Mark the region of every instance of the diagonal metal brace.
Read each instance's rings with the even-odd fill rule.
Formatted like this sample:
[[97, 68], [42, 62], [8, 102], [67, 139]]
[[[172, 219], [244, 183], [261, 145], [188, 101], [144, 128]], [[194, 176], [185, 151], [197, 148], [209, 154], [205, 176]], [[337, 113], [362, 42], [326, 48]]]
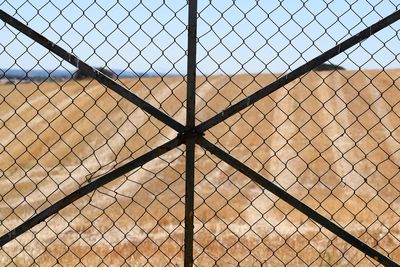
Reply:
[[182, 140], [176, 138], [168, 142], [137, 158], [88, 184], [82, 187], [55, 203], [41, 212], [35, 215], [11, 231], [0, 237], [0, 247], [4, 246], [4, 245], [51, 216], [67, 206], [80, 198], [104, 185], [137, 168], [175, 148], [182, 144]]
[[156, 118], [170, 127], [179, 132], [183, 131], [184, 126], [166, 114], [161, 111], [140, 98], [123, 86], [89, 65], [82, 61], [74, 55], [68, 52], [45, 37], [19, 21], [0, 9], [0, 19], [2, 20], [30, 38], [71, 64], [87, 75], [96, 80], [107, 87]]
[[322, 64], [371, 36], [379, 31], [392, 24], [400, 19], [400, 10], [399, 10], [381, 20], [369, 27], [332, 48], [284, 76], [275, 81], [246, 98], [231, 106], [222, 112], [202, 123], [196, 127], [196, 132], [203, 132], [209, 129], [225, 120], [258, 101], [306, 73], [312, 70]]
[[400, 266], [389, 258], [366, 244], [320, 214], [282, 189], [241, 162], [219, 148], [204, 138], [200, 138], [196, 140], [198, 144], [211, 153], [215, 155], [228, 164], [232, 166], [258, 184], [269, 191], [295, 208], [313, 220], [333, 233], [375, 260], [386, 266]]
[[205, 135], [204, 132], [197, 132], [195, 127], [190, 127], [192, 128], [186, 128], [184, 131], [177, 134], [177, 138], [181, 140], [184, 143], [188, 142], [188, 140], [195, 140], [199, 138], [204, 136]]

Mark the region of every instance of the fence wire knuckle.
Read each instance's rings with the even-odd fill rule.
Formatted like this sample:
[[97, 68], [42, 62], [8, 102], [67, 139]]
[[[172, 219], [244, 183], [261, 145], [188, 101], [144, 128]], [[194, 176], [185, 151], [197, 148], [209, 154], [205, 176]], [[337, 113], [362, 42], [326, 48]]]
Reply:
[[176, 1], [0, 1], [0, 266], [400, 266], [400, 58], [400, 5], [394, 1], [379, 2], [338, 0], [332, 1]]

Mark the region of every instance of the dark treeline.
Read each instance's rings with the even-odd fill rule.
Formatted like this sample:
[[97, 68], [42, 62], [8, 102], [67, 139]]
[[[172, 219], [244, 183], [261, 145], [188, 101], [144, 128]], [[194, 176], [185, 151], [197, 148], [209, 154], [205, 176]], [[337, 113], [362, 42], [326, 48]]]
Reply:
[[[47, 70], [35, 70], [13, 69], [0, 69], [0, 80], [3, 82], [19, 82], [23, 81], [28, 82], [39, 82], [51, 79], [52, 80], [59, 81], [71, 79], [80, 80], [90, 78], [86, 74], [79, 70], [74, 71], [64, 70], [57, 70], [53, 71]], [[95, 68], [112, 79], [123, 78], [151, 77], [157, 77], [174, 76], [177, 74], [169, 74], [152, 72], [138, 73], [132, 71], [122, 70], [111, 70], [105, 67], [99, 67]], [[342, 66], [326, 63], [314, 68], [314, 71], [323, 71], [346, 70]]]
[[[88, 76], [79, 70], [74, 71], [64, 70], [57, 70], [53, 71], [47, 70], [35, 70], [13, 69], [0, 69], [0, 79], [4, 82], [18, 82], [22, 81], [29, 82], [31, 81], [36, 82], [44, 81], [49, 79], [57, 81], [72, 79], [78, 80], [90, 78]], [[138, 73], [131, 71], [115, 70], [113, 71], [109, 69], [102, 67], [95, 68], [100, 71], [104, 74], [108, 76], [112, 79], [123, 78], [150, 77], [163, 76], [152, 72]]]

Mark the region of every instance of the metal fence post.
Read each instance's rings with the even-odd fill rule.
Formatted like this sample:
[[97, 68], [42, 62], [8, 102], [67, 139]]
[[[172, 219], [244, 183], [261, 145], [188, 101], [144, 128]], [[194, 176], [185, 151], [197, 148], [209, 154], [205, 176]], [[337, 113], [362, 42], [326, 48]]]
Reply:
[[[400, 266], [399, 210], [400, 200], [400, 86], [399, 37], [400, 5], [387, 1], [378, 8], [371, 4], [369, 14], [367, 5], [348, 4], [348, 10], [343, 12], [328, 2], [320, 11], [299, 0], [297, 4], [278, 2], [276, 7], [262, 1], [251, 3], [244, 1], [141, 1], [136, 5], [117, 3], [111, 6], [93, 3], [85, 9], [71, 1], [65, 7], [50, 1], [40, 7], [29, 0], [16, 7], [4, 0], [0, 7], [0, 260], [1, 266], [26, 265], [182, 266], [260, 266], [371, 265]], [[91, 22], [94, 26], [86, 33], [80, 26]], [[337, 18], [332, 25], [324, 16]], [[63, 62], [71, 64], [73, 69], [64, 69]], [[347, 25], [351, 17], [360, 23]], [[278, 73], [275, 69], [279, 64], [284, 72]], [[103, 73], [109, 67], [114, 76]], [[373, 16], [380, 20], [370, 25]], [[335, 42], [331, 47], [324, 47], [330, 41]], [[104, 17], [93, 16], [104, 11]], [[48, 23], [48, 28], [36, 27]]]
[[197, 0], [189, 0], [188, 25], [188, 53], [187, 76], [187, 92], [186, 135], [187, 135], [186, 142], [186, 168], [185, 199], [185, 225], [184, 266], [193, 266], [193, 241], [194, 227], [193, 223], [194, 219], [194, 177], [195, 145], [195, 134], [192, 132], [195, 125], [195, 99], [196, 77], [196, 41], [197, 19]]

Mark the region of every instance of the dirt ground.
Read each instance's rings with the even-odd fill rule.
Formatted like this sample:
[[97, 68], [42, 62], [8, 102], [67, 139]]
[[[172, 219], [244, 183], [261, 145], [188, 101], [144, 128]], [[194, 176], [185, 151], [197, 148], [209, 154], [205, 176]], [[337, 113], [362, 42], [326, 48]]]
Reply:
[[[337, 71], [311, 72], [207, 131], [205, 137], [305, 203], [395, 261], [400, 263], [400, 178], [399, 174], [400, 158], [400, 70], [370, 70], [366, 71]], [[8, 84], [0, 84], [0, 235], [4, 234], [46, 207], [96, 178], [175, 137], [177, 133], [96, 82], [78, 81]], [[52, 266], [58, 264], [65, 266], [183, 266], [185, 147], [181, 146], [150, 162], [76, 202], [0, 249], [0, 266]], [[195, 265], [200, 266], [346, 266], [353, 265], [374, 267], [377, 263], [271, 194], [231, 167], [200, 147], [196, 147], [195, 194]], [[204, 121], [276, 79], [273, 74], [197, 77], [197, 124]], [[185, 112], [186, 83], [183, 77], [121, 79], [131, 91], [184, 124]]]

